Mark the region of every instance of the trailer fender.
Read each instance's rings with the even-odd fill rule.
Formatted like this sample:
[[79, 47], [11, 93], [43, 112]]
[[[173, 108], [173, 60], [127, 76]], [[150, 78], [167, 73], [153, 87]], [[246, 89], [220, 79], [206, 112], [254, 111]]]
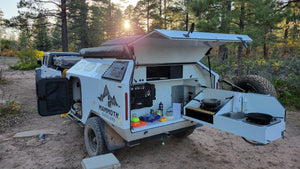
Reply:
[[100, 119], [100, 123], [101, 131], [103, 132], [104, 140], [106, 144], [108, 150], [111, 151], [122, 148], [126, 146], [126, 143], [124, 139], [116, 132], [101, 118]]

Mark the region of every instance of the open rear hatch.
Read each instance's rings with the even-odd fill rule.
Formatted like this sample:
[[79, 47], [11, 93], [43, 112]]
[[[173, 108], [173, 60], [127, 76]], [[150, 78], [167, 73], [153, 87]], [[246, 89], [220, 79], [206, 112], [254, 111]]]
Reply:
[[265, 144], [280, 138], [284, 135], [285, 127], [285, 110], [275, 97], [273, 97], [266, 95], [250, 93], [241, 93], [237, 92], [213, 89], [207, 89], [209, 88], [203, 90], [192, 100], [184, 107], [184, 113], [183, 118], [203, 124], [253, 140]]

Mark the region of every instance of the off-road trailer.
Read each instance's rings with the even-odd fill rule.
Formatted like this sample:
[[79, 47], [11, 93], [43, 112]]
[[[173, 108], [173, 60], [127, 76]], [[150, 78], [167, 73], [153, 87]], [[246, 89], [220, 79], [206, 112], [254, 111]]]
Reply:
[[[222, 130], [265, 144], [282, 137], [285, 131], [285, 110], [275, 97], [269, 95], [221, 90], [217, 88], [219, 76], [214, 71], [210, 71], [200, 60], [212, 48], [229, 42], [252, 41], [247, 35], [240, 35], [195, 32], [186, 37], [183, 31], [156, 30], [143, 36], [137, 36], [112, 40], [105, 43], [100, 47], [82, 49], [80, 53], [84, 58], [68, 70], [64, 78], [41, 79], [37, 84], [38, 110], [40, 115], [45, 116], [69, 112], [68, 117], [84, 126], [84, 134], [86, 149], [90, 156], [101, 154], [107, 149], [112, 150], [128, 145], [132, 145], [153, 137], [173, 134], [181, 136], [190, 135], [198, 124], [204, 124]], [[162, 120], [156, 120], [158, 114]], [[265, 122], [265, 116], [270, 117]], [[264, 120], [257, 118], [261, 116]], [[150, 119], [150, 115], [155, 118]]]

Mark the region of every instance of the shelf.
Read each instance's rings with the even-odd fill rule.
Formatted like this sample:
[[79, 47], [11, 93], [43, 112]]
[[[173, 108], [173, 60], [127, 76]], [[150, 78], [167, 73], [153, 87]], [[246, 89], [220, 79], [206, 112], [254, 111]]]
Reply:
[[174, 123], [180, 122], [185, 120], [181, 118], [173, 118], [175, 119], [168, 120], [164, 122], [157, 121], [150, 123], [152, 122], [147, 122], [147, 125], [142, 127], [136, 128], [132, 128], [131, 131], [133, 132], [137, 132], [150, 129], [160, 127]]

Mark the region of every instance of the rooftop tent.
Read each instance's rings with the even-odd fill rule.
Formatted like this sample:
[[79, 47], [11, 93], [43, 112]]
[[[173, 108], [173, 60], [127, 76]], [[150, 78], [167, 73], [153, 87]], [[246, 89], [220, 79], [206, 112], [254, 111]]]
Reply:
[[149, 64], [172, 63], [180, 63], [195, 62], [200, 60], [210, 48], [211, 48], [230, 42], [241, 42], [241, 40], [248, 42], [253, 40], [246, 35], [226, 34], [219, 33], [215, 33], [193, 32], [187, 38], [185, 35], [188, 31], [184, 31], [164, 30], [156, 29], [148, 34], [116, 39], [103, 43], [101, 47], [87, 48], [80, 50], [80, 54], [87, 58], [108, 58], [127, 59], [131, 59], [135, 58], [136, 64]]
[[142, 37], [144, 36], [142, 35], [135, 35], [137, 36], [125, 37], [119, 38], [108, 41], [101, 44], [103, 46], [107, 46], [122, 45], [128, 45], [128, 44], [133, 42]]
[[103, 45], [99, 47], [89, 48], [85, 48], [80, 50], [80, 54], [86, 58], [108, 58], [127, 59], [132, 59], [132, 54], [130, 54], [128, 48], [127, 49], [128, 44], [134, 41], [142, 36], [143, 35], [137, 35], [139, 36], [127, 37], [119, 38], [108, 41], [102, 44]]

